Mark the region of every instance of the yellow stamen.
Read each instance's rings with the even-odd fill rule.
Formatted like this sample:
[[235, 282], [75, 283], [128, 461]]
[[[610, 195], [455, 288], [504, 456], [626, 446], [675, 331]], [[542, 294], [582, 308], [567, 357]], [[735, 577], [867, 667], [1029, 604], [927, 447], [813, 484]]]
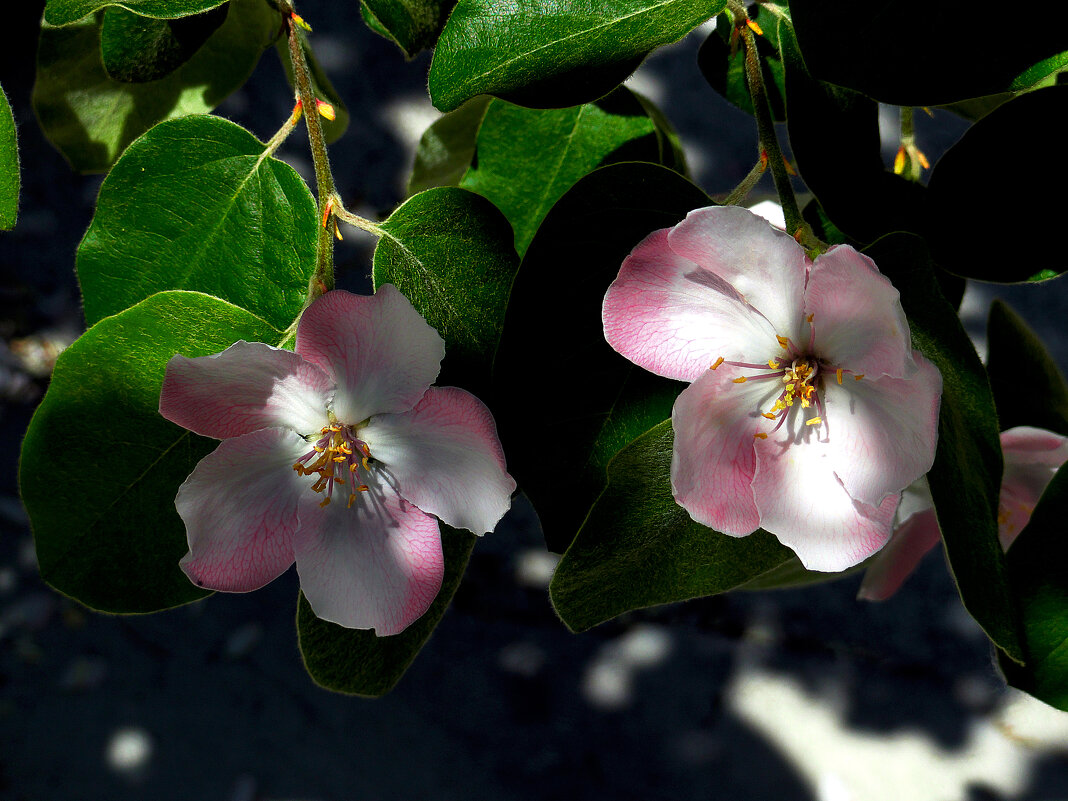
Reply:
[[858, 381], [864, 378], [864, 374], [857, 374], [853, 376], [855, 380]]
[[836, 371], [836, 378], [838, 385], [842, 385], [843, 379], [843, 369], [839, 368]]
[[331, 498], [330, 496], [326, 496], [320, 504], [320, 508], [324, 508], [331, 502]]
[[779, 362], [773, 358], [768, 360], [768, 364], [769, 368], [774, 369], [779, 369], [781, 366], [780, 362]]
[[733, 379], [732, 378], [732, 382], [738, 384], [745, 383], [748, 379], [744, 376], [740, 376], [740, 377]]
[[754, 438], [763, 439], [761, 440], [766, 440], [768, 436], [767, 433], [761, 432], [759, 432], [754, 434]]
[[814, 313], [807, 315], [806, 321], [811, 324], [813, 321], [814, 317]]
[[772, 413], [766, 412], [761, 414], [763, 415], [762, 416], [770, 420], [774, 420], [776, 419], [776, 415]]
[[351, 509], [357, 497], [356, 493], [352, 493], [349, 497], [347, 508]]
[[788, 348], [789, 340], [785, 337], [776, 335], [776, 339], [781, 347], [785, 350], [789, 349]]
[[817, 416], [810, 419], [806, 421], [806, 425], [813, 426], [820, 425], [822, 422], [821, 418]]
[[761, 28], [758, 23], [751, 19], [747, 18], [745, 21], [747, 26], [758, 36], [762, 36], [763, 32]]
[[724, 357], [718, 357], [716, 361], [710, 366], [709, 370], [716, 370], [724, 361]]

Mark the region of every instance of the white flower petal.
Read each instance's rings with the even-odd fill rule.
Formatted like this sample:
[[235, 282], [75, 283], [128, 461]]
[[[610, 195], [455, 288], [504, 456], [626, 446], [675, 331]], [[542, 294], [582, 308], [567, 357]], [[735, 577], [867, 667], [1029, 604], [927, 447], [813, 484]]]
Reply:
[[451, 526], [468, 529], [479, 535], [491, 531], [509, 507], [516, 483], [506, 471], [504, 457], [490, 410], [469, 392], [453, 387], [432, 387], [409, 413], [376, 416], [359, 432], [377, 463], [374, 469], [386, 471], [400, 495], [426, 512], [436, 516]]

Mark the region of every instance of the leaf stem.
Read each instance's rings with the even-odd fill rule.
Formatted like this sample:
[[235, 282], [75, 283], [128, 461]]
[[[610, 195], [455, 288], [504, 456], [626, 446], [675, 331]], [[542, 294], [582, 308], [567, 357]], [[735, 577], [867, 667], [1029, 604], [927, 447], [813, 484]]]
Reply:
[[745, 71], [756, 119], [761, 152], [766, 155], [784, 214], [787, 233], [804, 236], [806, 228], [800, 213], [776, 134], [760, 63], [755, 35], [748, 23], [749, 18], [745, 7], [735, 0], [729, 0], [728, 6], [743, 40], [745, 52]]
[[312, 80], [304, 49], [303, 34], [294, 18], [295, 10], [290, 0], [278, 0], [277, 4], [282, 13], [298, 96], [303, 108], [316, 177], [316, 191], [318, 199], [319, 216], [324, 222], [318, 233], [315, 270], [309, 282], [307, 305], [334, 286], [332, 227], [329, 222], [332, 211], [332, 201], [336, 193], [329, 161], [325, 136], [320, 122]]

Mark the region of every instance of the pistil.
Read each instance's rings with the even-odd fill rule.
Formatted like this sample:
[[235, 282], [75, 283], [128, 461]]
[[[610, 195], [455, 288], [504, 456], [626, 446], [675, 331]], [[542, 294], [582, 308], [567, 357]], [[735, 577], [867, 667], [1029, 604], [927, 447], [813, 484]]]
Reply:
[[352, 508], [359, 493], [369, 491], [369, 486], [360, 479], [360, 469], [369, 477], [370, 469], [370, 452], [366, 443], [359, 439], [351, 427], [334, 423], [321, 429], [320, 436], [310, 451], [297, 460], [292, 468], [301, 476], [318, 475], [318, 479], [312, 484], [312, 490], [325, 495], [319, 507], [325, 507], [330, 503], [335, 484], [345, 485], [351, 483], [347, 507]]

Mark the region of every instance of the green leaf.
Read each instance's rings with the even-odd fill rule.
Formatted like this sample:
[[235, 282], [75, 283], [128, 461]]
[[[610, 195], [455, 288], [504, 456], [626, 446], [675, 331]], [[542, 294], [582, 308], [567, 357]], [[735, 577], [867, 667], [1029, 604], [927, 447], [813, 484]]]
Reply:
[[[511, 470], [538, 510], [549, 550], [563, 552], [604, 487], [608, 461], [625, 445], [668, 416], [675, 399], [684, 385], [636, 368], [605, 343], [601, 318], [602, 298], [627, 255], [650, 232], [677, 224], [691, 209], [712, 205], [706, 194], [675, 172], [653, 164], [623, 163], [598, 169], [578, 181], [550, 211], [528, 250], [514, 285], [503, 337], [495, 365], [496, 395], [509, 401], [496, 412]], [[535, 387], [546, 387], [550, 391], [531, 391]]]
[[177, 490], [199, 460], [216, 446], [214, 441], [198, 437], [162, 418], [158, 413], [159, 395], [166, 363], [176, 353], [194, 356], [219, 352], [238, 339], [278, 342], [280, 331], [246, 311], [200, 293], [168, 292], [152, 296], [135, 307], [95, 325], [59, 356], [49, 389], [31, 421], [23, 443], [20, 470], [21, 495], [30, 517], [42, 576], [51, 586], [92, 608], [113, 613], [151, 612], [196, 600], [208, 594], [188, 581], [177, 564], [187, 550], [184, 526], [173, 505]]
[[13, 114], [5, 93], [0, 87], [0, 230], [11, 230], [17, 221], [20, 184], [20, 176], [16, 129]]
[[793, 552], [762, 530], [743, 538], [729, 537], [695, 522], [672, 496], [670, 474], [673, 434], [670, 420], [665, 420], [622, 450], [608, 466], [608, 484], [557, 567], [550, 586], [550, 597], [557, 612], [571, 631], [583, 631], [630, 610], [720, 593], [740, 586], [793, 560]]
[[789, 4], [798, 39], [812, 74], [821, 80], [857, 90], [881, 102], [909, 106], [932, 106], [1001, 92], [1011, 88], [1018, 77], [1037, 63], [1068, 50], [1068, 8], [1061, 4], [1043, 5], [1040, 16], [1026, 23], [1024, 35], [1002, 35], [996, 21], [974, 4], [928, 3], [920, 7], [906, 0], [882, 0], [876, 3], [858, 3], [853, 0], [790, 0]]
[[865, 251], [901, 293], [901, 302], [910, 323], [913, 345], [941, 371], [943, 384], [936, 455], [928, 479], [949, 562], [965, 606], [991, 639], [1014, 659], [1022, 659], [1019, 631], [998, 534], [997, 520], [1002, 469], [998, 421], [990, 386], [978, 357], [954, 309], [942, 298], [931, 259], [923, 240], [908, 233], [894, 233], [879, 240]]
[[475, 154], [478, 132], [492, 98], [484, 94], [466, 102], [458, 108], [443, 115], [426, 129], [421, 137], [417, 148], [413, 170], [407, 188], [408, 196], [436, 187], [458, 185], [470, 166]]
[[789, 24], [784, 21], [780, 25], [779, 34], [784, 60], [788, 132], [798, 171], [834, 225], [848, 236], [862, 243], [869, 243], [887, 233], [899, 230], [921, 231], [924, 187], [893, 174], [883, 164], [876, 103], [862, 95], [815, 80], [807, 69]]
[[[727, 14], [718, 17], [716, 29], [709, 34], [698, 51], [698, 66], [711, 87], [735, 106], [753, 116], [754, 111], [745, 73], [745, 48], [738, 42], [731, 46], [733, 26]], [[778, 35], [779, 22], [784, 10], [777, 6], [757, 6], [755, 19], [764, 33], [756, 38], [763, 78], [773, 117], [778, 123], [786, 121], [784, 83], [785, 79]]]
[[448, 112], [476, 94], [492, 94], [527, 106], [562, 107], [592, 101], [621, 83], [653, 49], [675, 41], [725, 8], [727, 0], [610, 0], [594, 4], [572, 0], [527, 0], [521, 3], [502, 4], [493, 0], [459, 0], [435, 47], [429, 78], [429, 90], [435, 106]]
[[1041, 341], [1020, 316], [1000, 300], [995, 299], [990, 310], [987, 329], [988, 341], [987, 371], [997, 408], [1000, 428], [1006, 430], [1018, 426], [1034, 426], [1068, 436], [1068, 385], [1054, 360]]
[[[634, 93], [622, 87], [598, 101], [564, 109], [537, 110], [523, 108], [501, 100], [492, 100], [477, 135], [477, 147], [474, 162], [459, 184], [489, 199], [505, 214], [515, 230], [515, 248], [522, 257], [547, 212], [577, 180], [599, 166], [625, 161], [659, 162], [665, 158], [664, 145], [656, 126]], [[667, 158], [673, 161], [673, 152], [667, 147]]]
[[[314, 94], [319, 99], [329, 102], [335, 109], [335, 120], [329, 120], [320, 116], [320, 121], [327, 143], [332, 143], [341, 137], [347, 129], [350, 119], [350, 115], [345, 104], [320, 64], [314, 52], [305, 38], [301, 36], [300, 41], [309, 69]], [[288, 43], [283, 37], [276, 42], [275, 47], [286, 74], [287, 79], [291, 87], [295, 87], [295, 83]]]
[[379, 241], [374, 254], [373, 279], [376, 287], [389, 282], [397, 287], [445, 340], [446, 355], [439, 383], [461, 385], [481, 395], [487, 387], [492, 361], [500, 336], [512, 281], [519, 264], [512, 243], [512, 231], [506, 219], [487, 199], [462, 189], [446, 187], [419, 193], [402, 204], [381, 226], [387, 233]]
[[280, 16], [262, 0], [232, 0], [225, 21], [188, 61], [163, 79], [144, 83], [124, 83], [109, 77], [102, 63], [100, 36], [103, 12], [64, 27], [42, 26], [37, 58], [37, 78], [33, 93], [33, 106], [45, 135], [76, 169], [85, 172], [107, 170], [129, 143], [160, 121], [189, 114], [207, 113], [244, 82], [278, 31]]
[[[1045, 157], [1042, 144], [1036, 142], [1034, 132], [1043, 129], [1068, 105], [1068, 86], [1055, 86], [1024, 94], [1004, 104], [974, 124], [936, 164], [929, 181], [928, 194], [929, 213], [925, 233], [935, 259], [948, 270], [967, 278], [1008, 283], [1041, 280], [1068, 270], [1068, 258], [1060, 240], [1063, 224], [1063, 188], [1068, 182], [1068, 161], [1054, 157]], [[1034, 153], [1041, 162], [1041, 169], [1020, 154]], [[992, 209], [996, 209], [997, 233], [989, 231]]]
[[220, 6], [209, 12], [175, 20], [163, 20], [140, 16], [120, 7], [110, 7], [105, 12], [101, 32], [101, 52], [103, 65], [109, 76], [117, 81], [143, 83], [164, 78], [189, 60], [192, 56], [223, 23], [227, 16], [228, 6]]
[[1039, 501], [1029, 522], [1014, 542], [1006, 556], [1011, 581], [1025, 636], [1024, 665], [1018, 665], [1002, 657], [1001, 666], [1010, 684], [1061, 710], [1068, 711], [1068, 575], [1064, 569], [1068, 559], [1068, 539], [1064, 535], [1064, 521], [1068, 511], [1068, 469], [1062, 468], [1054, 477]]
[[88, 326], [133, 305], [158, 291], [180, 289], [206, 292], [248, 310], [284, 330], [301, 311], [314, 265], [318, 219], [311, 193], [292, 167], [265, 156], [263, 144], [238, 125], [214, 116], [192, 116], [160, 124], [131, 145], [102, 184], [95, 216], [77, 252], [77, 268]]
[[163, 19], [173, 19], [198, 14], [221, 5], [227, 0], [47, 0], [44, 18], [47, 24], [53, 26], [64, 26], [75, 22], [101, 9], [108, 7], [121, 7], [141, 16]]
[[365, 19], [369, 16], [372, 21], [368, 21], [369, 27], [395, 42], [409, 60], [422, 50], [433, 47], [454, 5], [457, 0], [363, 0], [362, 9]]
[[302, 593], [299, 598], [297, 617], [298, 640], [307, 671], [320, 686], [336, 692], [373, 697], [382, 696], [394, 687], [426, 642], [446, 610], [460, 582], [476, 537], [468, 532], [452, 529], [440, 522], [445, 560], [445, 573], [441, 591], [428, 611], [401, 634], [380, 638], [371, 631], [351, 630], [317, 618]]

